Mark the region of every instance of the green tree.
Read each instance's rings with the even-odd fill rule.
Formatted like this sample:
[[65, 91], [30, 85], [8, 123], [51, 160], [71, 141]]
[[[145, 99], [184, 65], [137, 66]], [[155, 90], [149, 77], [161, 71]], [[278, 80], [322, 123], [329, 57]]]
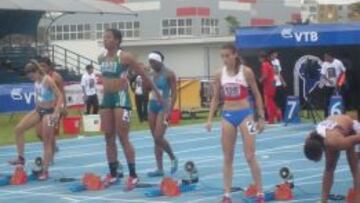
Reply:
[[230, 33], [234, 34], [237, 27], [238, 28], [240, 26], [240, 22], [236, 19], [236, 17], [229, 15], [231, 16], [227, 16], [225, 19], [225, 20], [227, 23], [228, 24]]
[[352, 5], [352, 8], [353, 12], [360, 13], [360, 3], [354, 3], [356, 4]]
[[349, 17], [355, 19], [359, 19], [360, 17], [360, 3], [354, 3], [356, 4], [352, 4], [350, 7]]

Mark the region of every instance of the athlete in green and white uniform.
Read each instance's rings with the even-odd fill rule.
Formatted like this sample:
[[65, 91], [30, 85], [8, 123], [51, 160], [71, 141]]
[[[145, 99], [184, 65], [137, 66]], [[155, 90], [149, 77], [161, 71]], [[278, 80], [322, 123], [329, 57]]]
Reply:
[[117, 155], [116, 135], [118, 135], [121, 144], [128, 164], [129, 173], [129, 177], [126, 183], [126, 190], [132, 190], [139, 181], [135, 169], [135, 153], [133, 145], [129, 141], [129, 130], [131, 103], [128, 91], [129, 83], [127, 76], [128, 69], [132, 68], [147, 82], [154, 91], [158, 98], [162, 100], [160, 93], [156, 89], [154, 85], [151, 81], [145, 74], [144, 70], [139, 65], [139, 64], [130, 53], [120, 50], [120, 46], [122, 39], [121, 31], [114, 29], [108, 29], [104, 35], [104, 45], [106, 52], [99, 56], [99, 61], [103, 78], [103, 87], [104, 95], [101, 104], [101, 114], [102, 128], [105, 134], [107, 159], [109, 164], [110, 173], [105, 180], [105, 184], [111, 184], [117, 181], [119, 176], [118, 170], [120, 166]]

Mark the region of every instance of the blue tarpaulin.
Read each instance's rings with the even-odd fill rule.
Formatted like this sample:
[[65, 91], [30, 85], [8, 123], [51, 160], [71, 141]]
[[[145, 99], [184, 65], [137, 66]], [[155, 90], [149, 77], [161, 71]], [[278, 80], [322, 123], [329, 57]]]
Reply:
[[287, 25], [272, 27], [258, 27], [238, 28], [236, 31], [236, 44], [238, 49], [265, 48], [288, 47], [326, 46], [341, 45], [360, 45], [360, 23], [350, 23], [346, 24], [320, 24], [298, 25]]

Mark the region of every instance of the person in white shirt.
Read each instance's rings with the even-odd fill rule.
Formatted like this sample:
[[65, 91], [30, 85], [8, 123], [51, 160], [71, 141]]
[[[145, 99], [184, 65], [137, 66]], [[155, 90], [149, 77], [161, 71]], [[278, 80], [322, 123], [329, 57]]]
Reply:
[[331, 96], [334, 94], [337, 87], [339, 78], [342, 73], [345, 73], [346, 69], [341, 61], [335, 58], [328, 52], [327, 51], [324, 55], [324, 61], [322, 65], [320, 73], [321, 73], [321, 81], [323, 81], [323, 89], [325, 96], [324, 116], [328, 118], [328, 109], [330, 101]]
[[[140, 122], [147, 121], [148, 113], [148, 108], [149, 94], [149, 90], [148, 86], [140, 75], [136, 75], [134, 74], [131, 78], [131, 88], [135, 95], [135, 102], [138, 118]], [[141, 64], [147, 74], [150, 72], [149, 67], [142, 63]]]
[[148, 99], [148, 95], [147, 91], [144, 87], [143, 81], [141, 76], [139, 75], [137, 75], [134, 82], [135, 88], [134, 90], [135, 94], [135, 98], [137, 111], [140, 122], [147, 120], [147, 111]]
[[98, 113], [99, 105], [96, 88], [96, 77], [94, 73], [94, 69], [92, 65], [87, 65], [86, 68], [86, 73], [84, 73], [81, 80], [81, 84], [84, 96], [83, 97], [86, 104], [86, 114], [90, 114], [90, 111], [92, 107], [92, 114], [96, 114]]
[[281, 74], [282, 69], [280, 61], [278, 58], [278, 52], [274, 51], [276, 50], [271, 50], [269, 53], [271, 58], [271, 62], [275, 73], [275, 81], [276, 91], [275, 100], [276, 104], [279, 109], [278, 116], [284, 117], [284, 115], [286, 104], [286, 83]]

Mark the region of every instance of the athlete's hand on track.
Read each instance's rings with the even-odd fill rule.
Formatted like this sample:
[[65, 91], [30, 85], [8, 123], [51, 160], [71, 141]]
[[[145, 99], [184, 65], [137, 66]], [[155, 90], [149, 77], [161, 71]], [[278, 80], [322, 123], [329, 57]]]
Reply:
[[209, 132], [211, 132], [212, 128], [212, 124], [209, 120], [205, 125], [205, 129]]
[[262, 118], [260, 118], [257, 123], [257, 129], [259, 133], [263, 132], [263, 131], [265, 127], [265, 120]]

